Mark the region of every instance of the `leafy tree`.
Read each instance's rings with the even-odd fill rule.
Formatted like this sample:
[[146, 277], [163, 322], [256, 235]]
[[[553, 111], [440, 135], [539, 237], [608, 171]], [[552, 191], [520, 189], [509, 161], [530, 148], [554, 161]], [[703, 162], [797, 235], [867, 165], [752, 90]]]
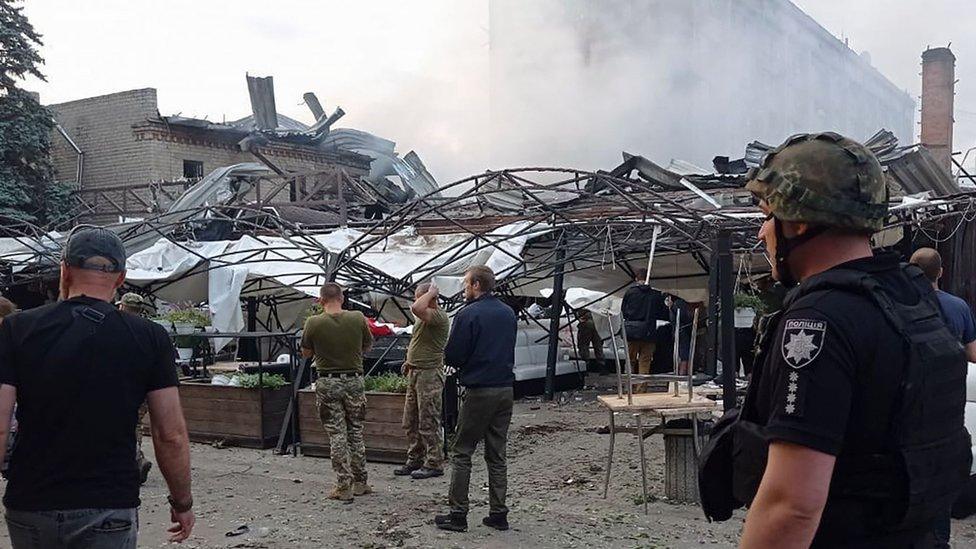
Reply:
[[55, 225], [64, 222], [71, 204], [69, 186], [56, 181], [50, 159], [50, 141], [54, 123], [52, 114], [29, 93], [17, 87], [17, 81], [30, 75], [45, 81], [39, 67], [43, 62], [36, 48], [42, 44], [41, 38], [22, 13], [23, 8], [15, 7], [19, 0], [0, 0], [0, 215], [20, 220]]

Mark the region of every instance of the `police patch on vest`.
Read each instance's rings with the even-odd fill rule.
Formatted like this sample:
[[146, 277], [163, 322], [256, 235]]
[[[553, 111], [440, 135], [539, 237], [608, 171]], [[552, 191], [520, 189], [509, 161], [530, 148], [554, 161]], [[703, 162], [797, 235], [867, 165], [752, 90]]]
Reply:
[[823, 347], [826, 330], [826, 322], [818, 320], [794, 319], [786, 319], [784, 328], [782, 346], [782, 355], [787, 365], [795, 369], [799, 369], [813, 362], [817, 357]]

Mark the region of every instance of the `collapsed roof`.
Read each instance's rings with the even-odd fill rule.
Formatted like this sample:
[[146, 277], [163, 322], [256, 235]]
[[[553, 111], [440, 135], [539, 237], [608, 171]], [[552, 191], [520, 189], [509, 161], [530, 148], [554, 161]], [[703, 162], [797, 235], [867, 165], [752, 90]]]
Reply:
[[396, 151], [396, 143], [360, 130], [332, 127], [346, 112], [338, 105], [330, 116], [326, 114], [316, 95], [310, 91], [304, 94], [303, 99], [315, 118], [315, 123], [310, 126], [277, 112], [274, 93], [273, 77], [246, 76], [252, 111], [251, 115], [231, 122], [215, 123], [207, 120], [180, 116], [162, 116], [162, 120], [169, 125], [186, 127], [221, 133], [236, 139], [241, 150], [252, 153], [272, 170], [282, 175], [286, 173], [260, 154], [260, 148], [270, 142], [278, 142], [335, 153], [355, 153], [370, 158], [370, 170], [366, 178], [378, 193], [390, 202], [403, 203], [416, 196], [439, 197], [438, 184], [416, 153], [412, 150], [401, 157]]

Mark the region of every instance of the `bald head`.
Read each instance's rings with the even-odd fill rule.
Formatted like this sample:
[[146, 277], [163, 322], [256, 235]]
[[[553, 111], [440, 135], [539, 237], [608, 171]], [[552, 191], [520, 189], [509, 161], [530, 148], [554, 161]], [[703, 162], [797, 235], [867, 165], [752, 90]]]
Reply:
[[[83, 295], [111, 302], [114, 298], [116, 291], [125, 280], [125, 271], [119, 272], [109, 272], [80, 267], [70, 266], [63, 262], [61, 266], [60, 289], [60, 298], [65, 299]], [[99, 257], [90, 259], [89, 262], [94, 265], [104, 260], [107, 266], [111, 264], [109, 260]]]
[[931, 283], [936, 284], [941, 276], [943, 268], [941, 256], [937, 250], [928, 247], [916, 250], [911, 257], [910, 262], [920, 267]]

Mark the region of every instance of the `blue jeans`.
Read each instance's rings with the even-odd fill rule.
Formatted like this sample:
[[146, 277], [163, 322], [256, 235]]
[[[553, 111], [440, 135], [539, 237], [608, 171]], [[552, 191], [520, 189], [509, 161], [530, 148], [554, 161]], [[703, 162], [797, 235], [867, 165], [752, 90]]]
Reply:
[[124, 509], [85, 509], [61, 511], [20, 511], [6, 508], [5, 517], [13, 549], [136, 549], [138, 526], [138, 508]]

